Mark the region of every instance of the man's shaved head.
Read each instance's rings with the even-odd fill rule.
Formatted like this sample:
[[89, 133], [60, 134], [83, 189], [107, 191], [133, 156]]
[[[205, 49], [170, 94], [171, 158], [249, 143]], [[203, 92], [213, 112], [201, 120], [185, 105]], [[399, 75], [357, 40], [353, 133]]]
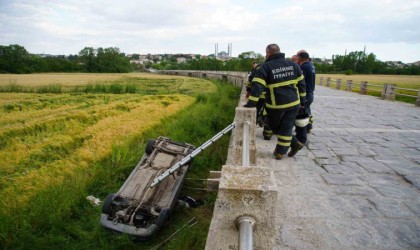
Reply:
[[266, 54], [272, 55], [280, 53], [280, 49], [278, 45], [276, 44], [269, 44], [266, 48]]

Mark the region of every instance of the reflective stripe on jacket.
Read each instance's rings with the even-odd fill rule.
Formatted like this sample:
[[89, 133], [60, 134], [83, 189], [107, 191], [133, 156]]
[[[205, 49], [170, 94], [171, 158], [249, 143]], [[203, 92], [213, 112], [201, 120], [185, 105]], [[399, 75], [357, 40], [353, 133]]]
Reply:
[[[260, 65], [258, 65], [254, 68], [253, 68], [249, 76], [248, 77], [248, 81], [246, 85], [246, 91], [251, 92], [252, 85], [252, 81], [254, 77], [257, 70], [259, 69]], [[264, 90], [259, 97], [259, 98], [263, 99], [265, 98], [265, 94], [266, 94], [265, 90]]]
[[[252, 81], [252, 85], [249, 102], [257, 102], [262, 92], [266, 91], [266, 107], [272, 109], [288, 109], [301, 104], [304, 103], [306, 94], [304, 77], [300, 68], [297, 64], [289, 60], [286, 60], [283, 53], [279, 53], [274, 55], [267, 59], [265, 63], [260, 66], [255, 75]], [[249, 103], [248, 106], [253, 104]]]

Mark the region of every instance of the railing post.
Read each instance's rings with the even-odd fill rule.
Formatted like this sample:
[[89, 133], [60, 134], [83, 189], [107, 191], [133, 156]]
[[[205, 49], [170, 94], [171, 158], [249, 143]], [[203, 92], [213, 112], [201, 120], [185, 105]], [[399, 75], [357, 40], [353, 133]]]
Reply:
[[395, 94], [396, 84], [385, 83], [383, 86], [383, 88], [381, 96], [382, 99], [393, 100], [395, 100]]
[[[247, 147], [247, 152], [249, 152], [249, 162], [248, 166], [256, 166], [256, 141], [255, 133], [256, 127], [256, 108], [246, 108], [240, 106], [236, 108], [235, 116], [235, 120], [236, 128], [232, 133], [231, 138], [231, 142], [229, 146], [228, 153], [228, 157], [226, 162], [228, 165], [232, 165], [241, 166], [243, 163], [243, 158], [242, 153], [244, 149], [242, 148]], [[243, 137], [245, 132], [244, 131], [246, 128], [248, 131], [248, 138]], [[249, 123], [246, 126], [245, 123]], [[247, 139], [248, 142], [244, 141]]]
[[381, 94], [381, 99], [385, 99], [385, 97], [387, 90], [388, 85], [389, 84], [385, 83], [384, 82]]
[[418, 95], [415, 105], [416, 106], [420, 107], [420, 90], [419, 88]]
[[237, 226], [239, 229], [239, 250], [252, 250], [253, 248], [253, 233], [255, 222], [255, 221], [252, 217], [248, 216], [242, 216], [237, 219]]
[[360, 94], [364, 94], [365, 95], [367, 94], [368, 82], [366, 81], [362, 81], [360, 85]]
[[337, 79], [336, 84], [336, 89], [340, 90], [341, 88], [341, 79]]
[[323, 78], [325, 77], [320, 77], [320, 81], [319, 85], [322, 86], [323, 84]]
[[244, 121], [243, 126], [243, 133], [242, 152], [242, 166], [249, 167], [250, 165], [249, 146], [250, 143], [249, 136], [250, 125], [248, 121]]
[[330, 87], [331, 81], [331, 77], [329, 77], [327, 78], [326, 87]]
[[346, 91], [350, 91], [351, 93], [352, 89], [352, 80], [347, 80], [346, 85]]

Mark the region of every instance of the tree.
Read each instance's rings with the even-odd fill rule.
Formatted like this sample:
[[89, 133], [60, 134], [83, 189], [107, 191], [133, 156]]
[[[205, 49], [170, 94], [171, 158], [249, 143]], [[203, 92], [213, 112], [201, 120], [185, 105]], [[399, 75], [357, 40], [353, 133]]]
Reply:
[[84, 63], [86, 71], [91, 72], [93, 72], [98, 69], [97, 68], [95, 60], [96, 54], [95, 49], [94, 51], [93, 47], [86, 47], [80, 51], [78, 55], [81, 62], [82, 63]]
[[80, 60], [85, 66], [86, 72], [104, 72], [121, 73], [128, 72], [132, 70], [129, 59], [122, 54], [119, 49], [115, 47], [105, 48], [100, 47], [97, 49], [90, 47], [86, 47], [79, 52], [79, 56]]
[[4, 46], [0, 46], [0, 72], [17, 73], [30, 73], [31, 71], [29, 64], [31, 58], [29, 54], [25, 48], [19, 45], [15, 44], [14, 45]]

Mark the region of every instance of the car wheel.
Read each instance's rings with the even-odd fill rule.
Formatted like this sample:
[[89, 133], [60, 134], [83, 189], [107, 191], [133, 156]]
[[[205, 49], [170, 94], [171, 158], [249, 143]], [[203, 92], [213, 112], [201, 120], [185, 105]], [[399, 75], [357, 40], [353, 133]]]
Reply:
[[166, 208], [165, 208], [160, 211], [158, 218], [156, 222], [156, 224], [159, 228], [163, 228], [167, 223], [170, 217], [170, 209]]
[[109, 194], [105, 200], [102, 207], [102, 212], [105, 214], [110, 214], [111, 212], [111, 205], [115, 197], [115, 194]]
[[153, 139], [149, 139], [146, 145], [145, 152], [145, 153], [149, 155], [153, 152], [154, 148], [155, 140]]

